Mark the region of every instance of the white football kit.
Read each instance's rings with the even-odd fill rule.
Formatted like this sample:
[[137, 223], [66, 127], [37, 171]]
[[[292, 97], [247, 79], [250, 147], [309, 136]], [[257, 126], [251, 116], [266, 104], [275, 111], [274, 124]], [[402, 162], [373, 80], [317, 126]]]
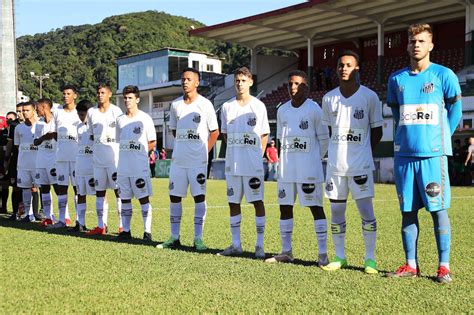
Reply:
[[89, 129], [89, 134], [93, 136], [94, 140], [93, 153], [95, 187], [96, 191], [103, 191], [108, 188], [116, 190], [118, 186], [116, 182], [117, 178], [117, 171], [119, 146], [116, 140], [116, 121], [119, 116], [123, 114], [122, 110], [113, 104], [112, 103], [106, 112], [100, 112], [98, 105], [88, 110], [87, 114], [87, 118]]
[[[36, 156], [36, 166], [35, 183], [38, 185], [51, 185], [56, 184], [57, 179], [56, 162], [57, 141], [53, 139], [43, 141], [38, 147], [38, 150]], [[37, 122], [36, 126], [35, 135], [35, 140], [46, 134], [55, 132], [56, 130], [54, 121], [54, 117], [50, 122], [41, 121]]]
[[77, 128], [78, 138], [78, 152], [76, 158], [75, 167], [76, 183], [77, 191], [78, 195], [84, 196], [89, 195], [95, 195], [95, 185], [93, 163], [93, 141], [90, 137], [88, 129], [88, 125], [84, 123], [80, 123]]
[[332, 133], [328, 150], [328, 160], [326, 182], [326, 196], [331, 199], [340, 200], [347, 199], [349, 190], [355, 200], [374, 196], [373, 174], [374, 166], [370, 141], [371, 128], [383, 126], [382, 106], [376, 93], [362, 85], [350, 98], [345, 98], [340, 92], [339, 88], [334, 89], [326, 94], [323, 98], [323, 122], [331, 128]]
[[247, 105], [241, 107], [235, 98], [227, 102], [222, 106], [221, 115], [221, 132], [227, 134], [227, 143], [225, 168], [228, 202], [240, 204], [244, 194], [248, 202], [263, 200], [264, 186], [264, 174], [261, 141], [261, 136], [270, 132], [266, 108], [264, 104], [253, 96]]
[[36, 155], [39, 148], [33, 144], [35, 136], [35, 131], [37, 124], [37, 122], [29, 126], [22, 122], [15, 128], [14, 141], [14, 145], [17, 145], [19, 147], [19, 151], [17, 168], [18, 172], [17, 177], [17, 186], [21, 188], [32, 188], [34, 184], [34, 180], [36, 169]]
[[277, 137], [281, 143], [278, 184], [278, 201], [280, 205], [293, 205], [296, 199], [296, 194], [298, 194], [301, 206], [322, 206], [322, 184], [324, 181], [323, 169], [321, 159], [326, 153], [329, 136], [329, 132], [327, 126], [322, 123], [322, 111], [318, 104], [308, 98], [301, 106], [297, 108], [292, 106], [291, 100], [284, 104], [278, 109], [277, 116]]
[[156, 141], [156, 133], [153, 121], [151, 117], [143, 111], [139, 110], [134, 117], [128, 117], [125, 113], [117, 118], [116, 135], [116, 139], [119, 144], [118, 177], [118, 182], [120, 198], [124, 200], [134, 197], [138, 199], [144, 198], [152, 195], [152, 189], [148, 157], [148, 143], [152, 141]]
[[176, 135], [174, 144], [172, 161], [170, 171], [169, 187], [170, 195], [181, 197], [186, 197], [188, 185], [192, 196], [205, 195], [206, 191], [206, 185], [208, 157], [208, 140], [210, 132], [218, 129], [218, 125], [216, 115], [212, 103], [200, 95], [192, 104], [186, 104], [181, 96], [171, 104], [169, 128], [176, 131]]

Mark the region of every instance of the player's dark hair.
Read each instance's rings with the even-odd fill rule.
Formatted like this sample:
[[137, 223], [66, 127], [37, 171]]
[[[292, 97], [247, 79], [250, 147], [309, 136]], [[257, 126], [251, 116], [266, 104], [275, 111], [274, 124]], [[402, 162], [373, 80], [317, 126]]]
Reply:
[[356, 60], [357, 66], [361, 67], [360, 66], [360, 59], [359, 55], [355, 52], [351, 50], [344, 50], [339, 53], [337, 60], [337, 66], [339, 65], [340, 59], [344, 56], [352, 56]]
[[18, 117], [17, 113], [12, 111], [11, 111], [7, 113], [5, 117], [9, 115], [14, 115], [16, 119]]
[[104, 88], [109, 90], [111, 93], [112, 91], [110, 84], [107, 82], [102, 82], [98, 84], [96, 90], [97, 92], [100, 89]]
[[184, 74], [186, 72], [191, 72], [197, 75], [199, 82], [200, 80], [200, 72], [196, 69], [189, 67], [187, 67], [183, 69], [182, 74]]
[[53, 107], [53, 103], [52, 103], [51, 99], [47, 98], [42, 98], [37, 101], [37, 104], [44, 104], [49, 105], [47, 106], [51, 109]]
[[235, 76], [239, 75], [243, 75], [251, 79], [253, 79], [253, 76], [251, 72], [248, 68], [244, 66], [245, 67], [241, 67], [235, 70], [234, 74]]
[[127, 94], [133, 93], [138, 99], [140, 95], [140, 93], [139, 88], [136, 86], [130, 85], [123, 87], [123, 91], [122, 93], [124, 97]]
[[16, 107], [19, 107], [23, 106], [24, 102], [19, 102], [21, 103], [18, 103], [17, 102]]
[[67, 84], [62, 87], [62, 91], [68, 90], [68, 89], [72, 90], [76, 95], [77, 93], [77, 89], [74, 85], [70, 84]]
[[87, 112], [89, 108], [93, 107], [93, 104], [88, 100], [80, 100], [76, 106], [76, 110], [79, 112]]
[[289, 81], [292, 76], [297, 76], [303, 78], [306, 83], [307, 81], [307, 75], [304, 71], [298, 70], [294, 70], [290, 72], [289, 71], [288, 78]]
[[23, 108], [25, 106], [32, 106], [35, 111], [36, 109], [36, 107], [37, 103], [35, 101], [31, 100], [29, 101], [27, 101], [23, 102], [23, 106], [22, 104]]

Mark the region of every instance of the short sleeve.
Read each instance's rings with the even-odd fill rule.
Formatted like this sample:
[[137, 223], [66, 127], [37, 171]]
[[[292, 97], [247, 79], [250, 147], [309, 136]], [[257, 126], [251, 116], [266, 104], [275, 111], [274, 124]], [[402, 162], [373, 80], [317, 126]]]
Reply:
[[265, 106], [262, 102], [261, 104], [262, 110], [262, 119], [261, 130], [261, 134], [259, 135], [269, 134], [270, 132], [270, 127], [269, 125], [267, 111]]
[[281, 118], [280, 118], [282, 107], [280, 107], [277, 112], [277, 128], [276, 135], [277, 139], [281, 140], [282, 138], [282, 133]]
[[176, 109], [177, 105], [174, 101], [171, 105], [169, 120], [168, 124], [170, 129], [175, 130], [176, 130], [177, 124], [177, 113]]
[[369, 96], [368, 102], [369, 110], [369, 119], [370, 127], [373, 128], [381, 127], [383, 125], [382, 106], [381, 102], [380, 102], [379, 98], [375, 92], [371, 92]]
[[213, 108], [212, 103], [209, 102], [207, 107], [206, 108], [207, 114], [206, 112], [207, 118], [207, 126], [209, 131], [214, 131], [218, 129], [218, 125], [216, 113], [215, 114], [214, 107]]
[[399, 103], [397, 97], [397, 84], [396, 80], [394, 76], [390, 76], [387, 86], [387, 105], [390, 107], [399, 107]]
[[146, 119], [145, 122], [147, 123], [146, 130], [147, 141], [149, 142], [156, 141], [156, 132], [154, 124], [152, 118], [148, 115], [146, 115]]
[[321, 122], [327, 126], [329, 126], [331, 125], [330, 112], [330, 106], [329, 97], [328, 97], [325, 95], [322, 100], [322, 115]]
[[225, 103], [221, 108], [220, 119], [221, 117], [221, 133], [227, 133], [227, 107]]
[[314, 113], [313, 118], [313, 122], [315, 127], [316, 135], [319, 140], [324, 140], [329, 139], [329, 130], [327, 125], [323, 123], [323, 112], [319, 106], [319, 105], [315, 103]]

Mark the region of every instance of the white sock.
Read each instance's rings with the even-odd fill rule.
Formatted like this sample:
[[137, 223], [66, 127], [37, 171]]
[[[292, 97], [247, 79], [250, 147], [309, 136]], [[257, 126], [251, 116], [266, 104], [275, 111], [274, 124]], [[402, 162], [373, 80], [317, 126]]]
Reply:
[[439, 265], [440, 267], [443, 266], [449, 270], [450, 270], [450, 264], [447, 262], [441, 262]]
[[122, 209], [122, 202], [120, 198], [117, 198], [116, 201], [117, 212], [119, 220], [119, 228], [122, 228], [123, 226], [121, 213]]
[[109, 206], [108, 201], [106, 197], [104, 197], [103, 210], [103, 223], [106, 227], [108, 224], [108, 220]]
[[417, 263], [415, 259], [409, 259], [408, 258], [407, 263], [411, 268], [416, 269], [417, 267]]
[[331, 220], [331, 224], [332, 236], [336, 254], [336, 256], [342, 259], [345, 259], [345, 246], [346, 224], [345, 217], [346, 203], [331, 203], [331, 214], [332, 212]]
[[129, 203], [122, 203], [121, 206], [121, 220], [123, 224], [122, 227], [123, 227], [123, 231], [128, 232], [130, 231], [130, 228], [133, 211], [132, 208], [132, 204], [131, 202]]
[[259, 247], [264, 247], [264, 236], [266, 217], [264, 216], [257, 216], [255, 217], [256, 229], [257, 237], [256, 242], [256, 246]]
[[149, 233], [151, 233], [152, 215], [152, 208], [150, 203], [145, 203], [147, 204], [142, 204], [141, 207], [142, 214], [144, 225], [144, 232]]
[[96, 210], [98, 222], [98, 227], [100, 228], [104, 228], [104, 223], [105, 201], [104, 203], [105, 198], [103, 197], [96, 197]]
[[25, 213], [30, 219], [34, 219], [34, 216], [32, 206], [32, 193], [30, 188], [23, 188], [22, 190], [22, 194], [24, 207]]
[[233, 216], [230, 216], [230, 226], [232, 237], [232, 243], [234, 247], [240, 247], [241, 245], [240, 229], [241, 223], [241, 218], [242, 218], [241, 214]]
[[170, 206], [170, 222], [171, 236], [175, 239], [179, 239], [180, 235], [180, 227], [182, 212], [182, 204], [181, 202], [177, 203], [172, 203], [171, 201]]
[[326, 254], [327, 252], [327, 220], [325, 219], [321, 219], [319, 220], [314, 220], [314, 229], [316, 234], [318, 245], [318, 253], [321, 254]]
[[76, 204], [76, 208], [78, 219], [78, 221], [80, 225], [85, 226], [85, 222], [86, 206], [88, 204], [84, 203], [78, 203]]
[[280, 220], [280, 232], [282, 247], [282, 252], [288, 253], [287, 252], [292, 252], [292, 242], [293, 222], [293, 217], [292, 219]]
[[376, 242], [377, 226], [372, 203], [372, 198], [362, 198], [364, 199], [355, 200], [362, 220], [362, 232], [364, 240], [366, 252], [365, 259], [370, 259], [375, 260], [375, 252]]
[[59, 221], [65, 223], [66, 218], [67, 218], [66, 214], [67, 208], [67, 194], [63, 194], [65, 195], [58, 195], [57, 197], [58, 201], [59, 217]]
[[46, 219], [52, 219], [52, 209], [51, 198], [52, 200], [51, 192], [47, 192], [49, 193], [42, 193], [42, 198], [43, 208]]
[[204, 202], [196, 203], [195, 205], [194, 226], [194, 239], [202, 239], [202, 233], [206, 215], [206, 211], [207, 205], [205, 200]]

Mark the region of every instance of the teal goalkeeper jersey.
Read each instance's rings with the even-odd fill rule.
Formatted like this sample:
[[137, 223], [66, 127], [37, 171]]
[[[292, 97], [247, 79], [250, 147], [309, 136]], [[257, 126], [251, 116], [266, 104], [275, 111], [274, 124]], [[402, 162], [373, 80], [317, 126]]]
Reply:
[[412, 73], [409, 67], [399, 70], [391, 75], [388, 82], [387, 103], [392, 109], [396, 127], [394, 140], [395, 156], [422, 157], [431, 157], [447, 155], [452, 155], [451, 137], [462, 114], [462, 108], [460, 100], [461, 91], [457, 76], [449, 68], [433, 63], [421, 73]]

